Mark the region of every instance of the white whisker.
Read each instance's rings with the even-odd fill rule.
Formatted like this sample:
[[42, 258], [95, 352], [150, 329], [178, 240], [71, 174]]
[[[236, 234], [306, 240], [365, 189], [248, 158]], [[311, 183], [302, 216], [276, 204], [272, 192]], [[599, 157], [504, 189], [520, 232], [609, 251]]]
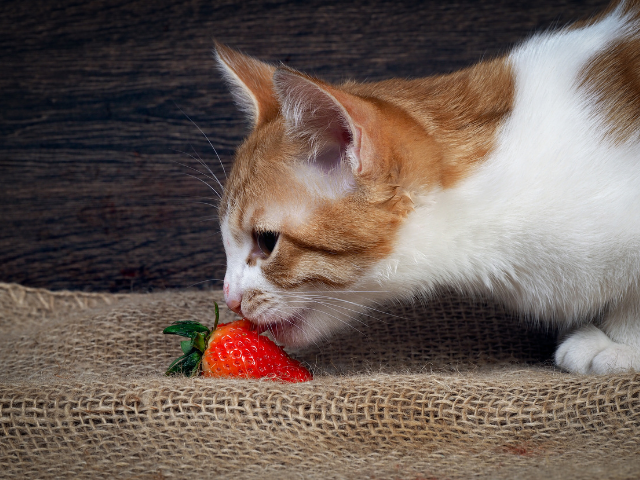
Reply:
[[293, 295], [310, 299], [315, 299], [317, 298], [330, 300], [339, 301], [351, 304], [355, 306], [359, 307], [379, 313], [401, 319], [405, 318], [386, 311], [380, 310], [372, 307], [347, 300], [334, 297], [319, 295], [308, 295], [303, 293], [297, 294], [289, 293], [289, 295]]
[[206, 202], [199, 201], [194, 203], [197, 203], [202, 204], [214, 207], [214, 208], [218, 208], [218, 206], [217, 205]]
[[[280, 312], [278, 310], [274, 310], [275, 317], [282, 322], [285, 322], [303, 332], [305, 331], [298, 325], [290, 320], [291, 316], [285, 316]], [[320, 335], [318, 336], [323, 336], [322, 332], [318, 329], [312, 325], [305, 321], [305, 319], [301, 317], [297, 317], [294, 312], [293, 318], [302, 321], [305, 325], [309, 325]], [[271, 325], [268, 329], [272, 335], [277, 336], [276, 333], [271, 330]], [[314, 340], [313, 342], [318, 348], [319, 346]]]
[[[224, 192], [224, 188], [214, 173], [200, 156], [192, 145], [190, 143], [190, 146], [193, 151], [198, 158], [199, 163], [207, 169], [211, 176], [215, 178], [218, 182], [222, 189]], [[217, 151], [216, 154], [217, 156]]]
[[218, 222], [219, 220], [218, 216], [215, 216], [211, 217], [206, 217], [197, 221], [197, 222], [195, 223], [200, 224], [207, 222]]
[[219, 161], [225, 175], [225, 178], [227, 178], [226, 171], [222, 162], [215, 148], [207, 136], [202, 130], [184, 111], [174, 102], [175, 105], [185, 116], [202, 134], [205, 138], [213, 150], [217, 157]]
[[186, 288], [190, 288], [196, 286], [196, 285], [200, 285], [204, 283], [218, 281], [225, 281], [222, 279], [211, 278], [213, 279], [209, 279], [198, 282], [192, 284], [187, 286]]
[[[356, 328], [350, 323], [339, 317], [330, 314], [324, 311], [311, 308], [307, 308], [307, 310], [314, 311], [321, 313], [335, 319], [354, 330], [363, 335], [366, 336], [365, 334]], [[301, 317], [300, 320], [304, 321], [308, 325], [312, 325]], [[279, 307], [282, 308], [286, 308], [297, 309], [296, 307]], [[322, 333], [318, 329], [312, 326], [318, 333]], [[363, 325], [367, 326], [366, 324]]]
[[194, 175], [188, 174], [184, 174], [186, 175], [196, 179], [197, 180], [203, 183], [213, 191], [217, 195], [220, 200], [222, 199], [221, 195], [210, 185], [205, 181], [200, 178], [199, 178]]
[[217, 182], [221, 189], [221, 191], [225, 191], [223, 186], [217, 177], [209, 168], [205, 163], [197, 159], [192, 155], [186, 152], [176, 149], [171, 149], [174, 151], [186, 155], [199, 163], [207, 169], [211, 173], [209, 175], [195, 168], [185, 164], [175, 161], [173, 162], [190, 169], [195, 171], [200, 174]]
[[[343, 313], [344, 310], [355, 313], [359, 316], [361, 315], [375, 320], [379, 320], [378, 317], [373, 316], [363, 312], [346, 307], [338, 305], [327, 303], [323, 303], [315, 300], [311, 302], [320, 305], [325, 306], [338, 313]], [[363, 326], [368, 327], [368, 324], [354, 316], [349, 316], [350, 319], [357, 322], [362, 324]], [[310, 302], [303, 300], [294, 300], [287, 303], [300, 303], [307, 304]], [[341, 310], [335, 310], [337, 309], [343, 309]]]

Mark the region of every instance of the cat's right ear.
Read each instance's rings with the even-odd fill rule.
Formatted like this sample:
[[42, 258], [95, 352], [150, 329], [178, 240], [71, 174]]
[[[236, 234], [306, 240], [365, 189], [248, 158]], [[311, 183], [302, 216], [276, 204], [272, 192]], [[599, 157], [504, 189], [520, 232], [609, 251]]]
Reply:
[[215, 46], [214, 53], [221, 71], [239, 107], [248, 116], [254, 127], [268, 121], [277, 116], [279, 109], [279, 105], [273, 91], [273, 77], [276, 67], [243, 54], [218, 42], [214, 42]]
[[307, 143], [310, 148], [316, 164], [326, 170], [330, 170], [342, 165], [345, 159], [350, 166], [353, 174], [375, 176], [385, 172], [384, 160], [388, 157], [386, 150], [387, 146], [383, 137], [385, 125], [382, 116], [374, 103], [349, 93], [320, 80], [283, 66], [276, 70], [274, 77], [274, 87], [280, 101], [283, 115], [286, 119], [290, 134], [297, 136]]

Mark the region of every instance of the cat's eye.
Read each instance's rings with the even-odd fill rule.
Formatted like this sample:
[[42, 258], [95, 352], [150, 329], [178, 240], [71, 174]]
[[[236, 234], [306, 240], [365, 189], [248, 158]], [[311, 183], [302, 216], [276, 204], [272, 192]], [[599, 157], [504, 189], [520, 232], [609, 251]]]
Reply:
[[254, 236], [259, 249], [266, 258], [271, 254], [275, 247], [277, 243], [279, 236], [278, 232], [265, 231], [260, 232], [254, 232]]

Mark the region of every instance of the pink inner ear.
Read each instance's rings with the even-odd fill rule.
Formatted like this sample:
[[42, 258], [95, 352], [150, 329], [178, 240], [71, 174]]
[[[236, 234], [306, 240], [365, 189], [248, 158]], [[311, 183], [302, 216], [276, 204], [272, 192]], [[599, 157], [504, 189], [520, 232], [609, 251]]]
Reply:
[[339, 166], [342, 158], [343, 148], [337, 144], [331, 144], [325, 146], [316, 156], [312, 162], [324, 172], [327, 173], [333, 170]]
[[[282, 112], [293, 127], [303, 138], [307, 138], [314, 149], [316, 155], [314, 162], [325, 171], [330, 171], [339, 166], [349, 152], [352, 169], [357, 173], [363, 170], [360, 157], [362, 140], [361, 120], [366, 121], [372, 109], [365, 105], [360, 105], [365, 101], [320, 81], [291, 70], [281, 69], [275, 72], [274, 84], [282, 105]], [[354, 121], [354, 112], [361, 121]]]
[[324, 142], [313, 160], [316, 165], [323, 171], [327, 173], [339, 167], [344, 160], [348, 150], [352, 145], [352, 135], [348, 127], [346, 127], [340, 119], [336, 119], [337, 112], [334, 109], [333, 115], [325, 114], [325, 121]]

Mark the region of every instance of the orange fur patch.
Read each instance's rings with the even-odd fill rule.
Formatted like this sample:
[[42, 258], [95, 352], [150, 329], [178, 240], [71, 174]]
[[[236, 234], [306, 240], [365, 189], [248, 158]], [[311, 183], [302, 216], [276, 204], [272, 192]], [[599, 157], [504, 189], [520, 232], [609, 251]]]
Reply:
[[[367, 194], [356, 193], [338, 201], [326, 201], [317, 208], [307, 223], [296, 228], [285, 228], [281, 234], [280, 243], [274, 257], [265, 263], [263, 270], [268, 279], [283, 288], [294, 288], [305, 284], [320, 283], [334, 287], [343, 287], [353, 282], [371, 264], [391, 253], [398, 228], [403, 217], [388, 201], [377, 202]], [[390, 201], [394, 194], [389, 191]]]
[[595, 106], [606, 128], [606, 135], [616, 143], [621, 143], [637, 137], [637, 133], [640, 129], [640, 38], [618, 40], [593, 58], [580, 74], [580, 84], [595, 101]]
[[383, 119], [388, 115], [393, 120], [378, 126], [389, 128], [381, 133], [387, 137], [388, 148], [402, 152], [397, 156], [395, 169], [405, 169], [413, 181], [434, 182], [445, 188], [451, 187], [471, 172], [475, 166], [491, 152], [494, 147], [499, 127], [511, 112], [515, 92], [513, 74], [507, 59], [502, 58], [484, 62], [452, 74], [407, 81], [396, 79], [370, 84], [359, 84], [352, 82], [344, 85], [344, 89], [377, 103], [381, 107]]

